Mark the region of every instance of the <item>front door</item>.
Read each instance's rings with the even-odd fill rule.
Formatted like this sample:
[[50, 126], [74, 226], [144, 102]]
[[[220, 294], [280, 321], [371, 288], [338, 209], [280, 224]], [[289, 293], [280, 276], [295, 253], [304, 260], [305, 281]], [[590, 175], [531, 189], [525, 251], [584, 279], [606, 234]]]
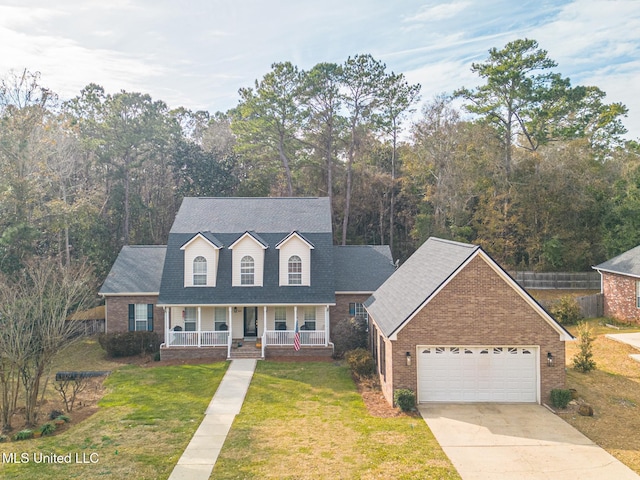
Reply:
[[257, 337], [257, 333], [258, 311], [257, 307], [244, 307], [244, 337]]

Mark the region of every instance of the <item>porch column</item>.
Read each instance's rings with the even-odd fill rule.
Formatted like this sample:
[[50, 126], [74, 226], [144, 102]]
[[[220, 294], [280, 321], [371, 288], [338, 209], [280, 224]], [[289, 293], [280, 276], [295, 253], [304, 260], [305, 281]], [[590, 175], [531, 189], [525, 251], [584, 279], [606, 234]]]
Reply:
[[231, 356], [232, 339], [233, 335], [232, 336], [233, 330], [233, 318], [232, 316], [233, 310], [231, 306], [229, 306], [228, 309], [228, 338], [227, 347], [228, 351], [227, 358], [230, 358]]
[[266, 338], [267, 326], [267, 305], [263, 306], [263, 333], [262, 337], [263, 341], [262, 343], [264, 344], [265, 336]]
[[201, 345], [201, 308], [199, 305], [197, 308], [197, 346], [200, 347]]
[[295, 333], [296, 326], [299, 332], [300, 325], [299, 327], [298, 321], [297, 306], [294, 306], [294, 336], [295, 334]]
[[167, 307], [163, 307], [164, 315], [164, 342], [166, 347], [170, 346], [169, 345], [169, 315], [170, 311]]
[[325, 347], [328, 347], [330, 336], [330, 314], [329, 316], [330, 309], [329, 305], [325, 305]]

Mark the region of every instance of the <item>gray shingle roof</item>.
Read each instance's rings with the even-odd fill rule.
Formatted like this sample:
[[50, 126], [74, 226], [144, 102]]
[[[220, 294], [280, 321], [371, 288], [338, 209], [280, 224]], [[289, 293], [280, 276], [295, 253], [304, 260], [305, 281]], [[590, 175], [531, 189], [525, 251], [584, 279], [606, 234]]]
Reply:
[[140, 246], [124, 246], [118, 256], [99, 292], [102, 295], [132, 293], [159, 293], [167, 246], [154, 246], [142, 245]]
[[394, 273], [395, 268], [389, 246], [334, 246], [335, 292], [373, 292]]
[[480, 248], [479, 246], [449, 241], [431, 237], [424, 244], [381, 285], [364, 304], [386, 337], [392, 335], [416, 310], [421, 305], [468, 259]]
[[289, 234], [294, 230], [307, 233], [332, 232], [331, 211], [329, 199], [325, 197], [311, 198], [284, 198], [280, 197], [266, 198], [202, 198], [188, 197], [183, 200], [170, 233], [192, 233], [210, 231], [216, 235], [224, 233], [236, 233], [241, 234], [247, 231], [263, 232], [285, 232]]
[[598, 265], [592, 268], [600, 271], [604, 271], [639, 277], [640, 277], [640, 246], [637, 246], [617, 256]]

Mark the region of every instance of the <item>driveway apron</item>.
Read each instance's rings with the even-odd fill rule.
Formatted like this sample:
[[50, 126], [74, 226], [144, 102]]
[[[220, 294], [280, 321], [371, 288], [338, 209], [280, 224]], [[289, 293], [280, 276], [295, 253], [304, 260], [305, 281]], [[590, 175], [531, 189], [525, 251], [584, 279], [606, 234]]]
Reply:
[[418, 409], [439, 443], [458, 471], [463, 480], [513, 480], [574, 478], [584, 480], [599, 480], [608, 479], [623, 480], [640, 479], [637, 474], [543, 406], [530, 404], [422, 404]]
[[205, 416], [199, 427], [171, 473], [169, 480], [208, 480], [235, 417], [239, 413], [254, 372], [256, 365], [256, 359], [236, 359], [232, 361], [206, 411]]

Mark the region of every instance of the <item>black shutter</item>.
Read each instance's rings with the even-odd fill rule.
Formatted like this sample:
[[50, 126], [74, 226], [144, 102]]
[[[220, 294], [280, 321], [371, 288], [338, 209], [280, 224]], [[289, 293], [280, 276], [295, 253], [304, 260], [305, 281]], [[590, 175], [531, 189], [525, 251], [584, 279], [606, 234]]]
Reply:
[[149, 331], [153, 331], [153, 326], [154, 328], [153, 321], [153, 311], [154, 305], [152, 304], [148, 304], [147, 307], [147, 319], [148, 321], [147, 326], [147, 330]]
[[135, 305], [133, 304], [129, 304], [128, 307], [128, 330], [131, 331], [135, 331]]

